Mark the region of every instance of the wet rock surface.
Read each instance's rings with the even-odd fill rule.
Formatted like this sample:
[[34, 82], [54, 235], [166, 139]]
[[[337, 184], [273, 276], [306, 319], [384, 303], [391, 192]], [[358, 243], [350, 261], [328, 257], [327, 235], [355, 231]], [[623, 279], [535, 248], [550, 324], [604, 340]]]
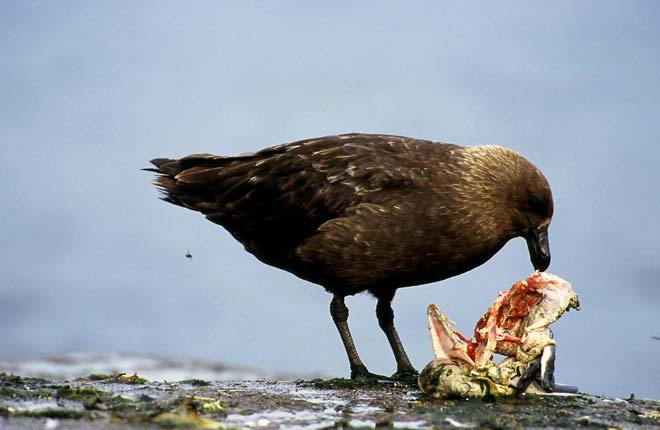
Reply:
[[622, 429], [660, 429], [660, 401], [650, 400], [609, 398], [584, 394], [573, 396], [544, 396], [528, 395], [518, 398], [502, 398], [482, 400], [439, 400], [426, 397], [414, 387], [357, 384], [343, 379], [283, 382], [279, 381], [207, 381], [198, 379], [176, 382], [148, 382], [135, 375], [93, 375], [75, 380], [63, 381], [24, 377], [3, 373], [0, 377], [0, 429], [112, 429], [189, 428], [230, 429], [234, 428], [271, 429], [381, 428], [414, 429], [486, 428], [493, 429], [617, 428]]

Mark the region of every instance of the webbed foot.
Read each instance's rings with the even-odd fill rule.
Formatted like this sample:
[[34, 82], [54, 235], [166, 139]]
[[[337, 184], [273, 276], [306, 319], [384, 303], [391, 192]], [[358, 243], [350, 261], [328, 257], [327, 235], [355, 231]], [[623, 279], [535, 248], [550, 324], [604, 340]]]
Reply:
[[417, 386], [417, 384], [419, 373], [417, 370], [412, 367], [408, 368], [399, 370], [390, 377], [395, 381], [402, 383], [406, 385], [412, 385]]
[[361, 381], [375, 383], [393, 383], [395, 379], [382, 375], [376, 374], [369, 372], [366, 366], [357, 366], [351, 369], [351, 379], [355, 381]]

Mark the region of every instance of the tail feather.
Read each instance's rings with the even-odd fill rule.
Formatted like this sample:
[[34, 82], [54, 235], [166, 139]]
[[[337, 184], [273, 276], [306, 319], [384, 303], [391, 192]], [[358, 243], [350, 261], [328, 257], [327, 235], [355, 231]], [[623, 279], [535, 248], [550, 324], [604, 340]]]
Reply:
[[157, 158], [150, 161], [156, 168], [145, 168], [141, 170], [157, 173], [158, 175], [152, 182], [158, 189], [161, 193], [161, 200], [180, 206], [186, 206], [180, 197], [181, 195], [180, 189], [174, 177], [181, 169], [178, 166], [178, 160], [165, 158]]
[[[245, 181], [246, 171], [237, 176], [234, 168], [229, 166], [235, 157], [216, 156], [209, 154], [196, 154], [179, 159], [157, 158], [150, 161], [156, 168], [146, 168], [142, 170], [153, 172], [158, 174], [153, 183], [162, 194], [161, 199], [167, 202], [205, 213], [216, 205], [218, 195], [224, 195], [241, 188], [236, 186]], [[224, 174], [227, 168], [230, 174]]]
[[174, 176], [183, 170], [178, 160], [174, 159], [162, 158], [152, 159], [151, 162], [157, 169], [157, 173], [166, 174], [172, 176]]
[[[164, 201], [202, 213], [211, 221], [223, 226], [243, 243], [249, 236], [256, 240], [263, 234], [271, 237], [277, 236], [280, 242], [292, 243], [300, 241], [304, 235], [343, 210], [349, 203], [352, 196], [350, 188], [340, 183], [334, 185], [328, 181], [324, 172], [315, 169], [311, 155], [288, 153], [285, 147], [275, 147], [255, 153], [247, 153], [229, 157], [207, 154], [191, 155], [180, 159], [156, 158], [150, 162], [155, 166], [143, 170], [157, 173], [153, 183], [159, 190]], [[297, 226], [296, 234], [292, 234], [290, 228], [293, 224]]]

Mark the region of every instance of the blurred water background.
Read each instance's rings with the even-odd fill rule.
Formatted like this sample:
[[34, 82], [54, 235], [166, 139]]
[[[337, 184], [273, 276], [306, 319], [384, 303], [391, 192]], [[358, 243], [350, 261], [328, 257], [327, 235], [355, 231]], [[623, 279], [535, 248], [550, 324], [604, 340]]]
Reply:
[[[196, 359], [299, 375], [348, 376], [345, 354], [328, 311], [330, 297], [321, 288], [258, 262], [223, 230], [197, 214], [159, 201], [149, 173], [139, 171], [151, 158], [205, 152], [232, 154], [299, 139], [353, 131], [397, 134], [461, 144], [499, 144], [519, 151], [543, 169], [553, 188], [556, 210], [549, 236], [554, 259], [549, 270], [569, 280], [580, 295], [582, 310], [565, 315], [555, 326], [558, 349], [557, 379], [592, 393], [660, 398], [660, 331], [660, 231], [659, 150], [660, 122], [660, 4], [654, 1], [462, 2], [342, 2], [4, 1], [0, 3], [0, 208], [0, 360], [17, 363], [75, 352], [149, 354], [182, 359]], [[414, 364], [420, 369], [432, 356], [425, 320], [426, 304], [435, 303], [467, 333], [498, 292], [532, 271], [523, 239], [517, 239], [479, 269], [440, 283], [399, 291], [394, 303], [397, 326]], [[364, 362], [375, 372], [392, 374], [395, 362], [374, 317], [375, 300], [365, 295], [348, 299], [351, 326]]]

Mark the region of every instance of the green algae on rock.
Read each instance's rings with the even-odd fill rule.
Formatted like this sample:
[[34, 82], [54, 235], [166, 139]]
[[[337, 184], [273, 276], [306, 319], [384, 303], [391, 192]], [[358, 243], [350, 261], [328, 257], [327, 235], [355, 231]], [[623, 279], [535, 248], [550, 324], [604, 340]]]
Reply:
[[143, 384], [149, 381], [144, 378], [138, 376], [137, 372], [135, 372], [131, 375], [127, 375], [126, 373], [108, 374], [91, 374], [85, 377], [76, 378], [77, 381], [101, 381], [118, 383], [135, 384]]
[[[288, 382], [274, 381], [213, 381], [203, 386], [186, 383], [151, 382], [143, 384], [129, 384], [100, 381], [53, 381], [34, 378], [0, 376], [0, 386], [12, 389], [16, 394], [9, 397], [0, 397], [0, 428], [43, 428], [45, 419], [57, 420], [59, 429], [112, 430], [116, 429], [141, 430], [175, 427], [177, 423], [186, 428], [200, 428], [190, 414], [221, 425], [200, 421], [214, 428], [225, 430], [236, 428], [297, 428], [301, 429], [381, 427], [420, 430], [446, 429], [461, 425], [470, 425], [475, 428], [573, 429], [580, 426], [605, 426], [629, 430], [657, 429], [660, 425], [660, 401], [630, 398], [626, 400], [581, 394], [567, 397], [524, 394], [520, 397], [460, 400], [438, 399], [423, 395], [416, 389], [375, 383], [368, 387], [328, 387], [337, 380], [324, 385], [321, 380]], [[84, 406], [85, 400], [97, 396], [101, 401], [91, 409]], [[29, 397], [24, 393], [41, 392], [40, 397]]]

